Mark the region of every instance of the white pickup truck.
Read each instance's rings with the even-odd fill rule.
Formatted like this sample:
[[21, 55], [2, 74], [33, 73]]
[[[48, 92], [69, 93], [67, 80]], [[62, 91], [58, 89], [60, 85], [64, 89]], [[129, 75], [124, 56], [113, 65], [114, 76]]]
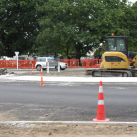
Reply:
[[[58, 61], [53, 58], [54, 57], [38, 57], [36, 58], [36, 62], [35, 66], [39, 72], [41, 69], [41, 65], [43, 69], [47, 69], [47, 62], [49, 62], [49, 68], [55, 68], [57, 71], [58, 67]], [[62, 70], [65, 70], [67, 67], [67, 63], [61, 62], [59, 62], [60, 66], [61, 71]]]

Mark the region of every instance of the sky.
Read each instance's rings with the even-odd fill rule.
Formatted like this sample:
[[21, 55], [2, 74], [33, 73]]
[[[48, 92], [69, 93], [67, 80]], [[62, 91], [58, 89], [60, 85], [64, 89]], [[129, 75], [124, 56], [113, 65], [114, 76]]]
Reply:
[[129, 0], [130, 2], [135, 3], [137, 0]]

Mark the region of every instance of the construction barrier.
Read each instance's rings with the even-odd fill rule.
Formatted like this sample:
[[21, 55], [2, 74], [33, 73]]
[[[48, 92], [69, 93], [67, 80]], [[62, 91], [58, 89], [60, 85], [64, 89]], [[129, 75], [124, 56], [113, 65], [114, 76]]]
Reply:
[[[32, 63], [33, 65], [33, 69], [35, 66], [36, 60], [18, 60], [18, 68], [21, 69], [32, 69]], [[0, 68], [5, 68], [12, 69], [10, 68], [15, 69], [17, 68], [17, 60], [0, 60]]]
[[[84, 68], [99, 68], [100, 66], [101, 61], [102, 63], [102, 59], [82, 59], [81, 58], [80, 63], [83, 69]], [[18, 60], [18, 68], [21, 69], [33, 69], [31, 68], [35, 69], [35, 66], [36, 60]], [[0, 68], [15, 68], [16, 70], [17, 66], [17, 60], [0, 60]], [[80, 64], [79, 66], [79, 59], [59, 59], [60, 62], [64, 62], [68, 64], [68, 68], [79, 68]], [[128, 61], [131, 61], [131, 59], [128, 59]]]
[[[81, 66], [82, 64], [82, 68], [99, 68], [100, 66], [100, 62], [101, 64], [102, 59], [84, 59], [80, 60], [80, 62]], [[18, 68], [21, 69], [35, 69], [35, 66], [36, 60], [18, 60]], [[14, 69], [12, 68], [16, 69], [17, 67], [17, 60], [0, 60], [0, 68], [6, 68], [10, 69], [10, 68]], [[63, 62], [64, 62], [68, 64], [68, 68], [79, 68], [80, 64], [79, 66], [79, 59], [61, 59], [58, 61]]]
[[82, 68], [99, 68], [100, 66], [100, 62], [101, 64], [102, 59], [83, 59], [81, 60]]
[[[82, 59], [80, 62], [82, 66], [82, 68], [99, 68], [100, 66], [100, 62], [101, 64], [102, 59]], [[63, 62], [64, 62], [68, 64], [68, 68], [79, 68], [79, 59], [61, 59], [58, 61]]]
[[88, 59], [83, 59], [79, 62], [81, 62], [82, 68], [86, 68], [86, 65], [87, 61], [86, 60]]
[[79, 59], [61, 59], [58, 61], [63, 62], [64, 62], [68, 64], [68, 66], [66, 67], [71, 68], [79, 68]]

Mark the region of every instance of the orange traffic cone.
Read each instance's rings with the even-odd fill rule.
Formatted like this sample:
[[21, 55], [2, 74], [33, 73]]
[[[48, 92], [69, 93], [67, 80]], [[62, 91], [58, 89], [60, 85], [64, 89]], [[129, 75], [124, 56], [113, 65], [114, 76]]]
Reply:
[[98, 102], [97, 116], [96, 119], [93, 119], [93, 122], [109, 122], [109, 119], [106, 119], [105, 111], [104, 100], [103, 90], [102, 81], [100, 81], [99, 91]]
[[34, 71], [33, 67], [33, 63], [32, 66], [32, 70], [29, 72], [33, 72]]
[[41, 67], [41, 87], [44, 87], [43, 82], [43, 77], [42, 66]]

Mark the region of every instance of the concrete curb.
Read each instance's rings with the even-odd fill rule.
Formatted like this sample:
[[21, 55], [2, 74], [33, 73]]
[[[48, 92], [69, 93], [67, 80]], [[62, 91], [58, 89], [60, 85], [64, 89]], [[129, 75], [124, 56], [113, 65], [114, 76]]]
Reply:
[[84, 121], [8, 121], [6, 122], [0, 122], [0, 125], [9, 126], [10, 124], [10, 126], [25, 127], [29, 127], [39, 125], [81, 125], [85, 126], [98, 125], [102, 125], [117, 126], [121, 126], [125, 125], [130, 126], [137, 126], [137, 122], [100, 122]]

